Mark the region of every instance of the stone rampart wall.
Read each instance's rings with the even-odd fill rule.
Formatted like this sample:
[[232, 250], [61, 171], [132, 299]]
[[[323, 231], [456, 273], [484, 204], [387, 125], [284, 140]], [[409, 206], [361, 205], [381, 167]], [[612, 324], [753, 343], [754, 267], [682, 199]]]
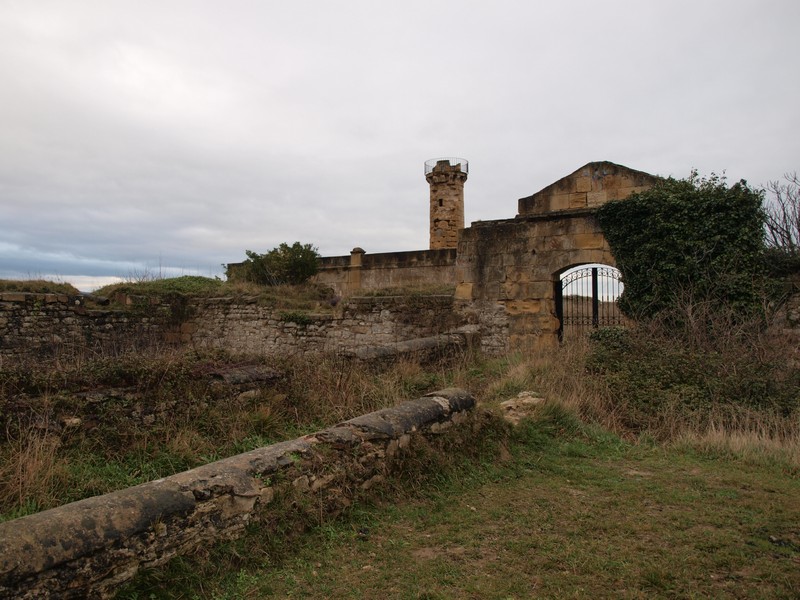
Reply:
[[456, 248], [372, 254], [356, 251], [350, 256], [328, 257], [321, 259], [320, 270], [314, 280], [319, 283], [330, 286], [338, 294], [342, 296], [358, 295], [359, 290], [370, 290], [394, 287], [436, 285], [455, 285]]
[[333, 515], [351, 503], [357, 493], [383, 481], [395, 456], [420, 436], [435, 437], [469, 425], [468, 412], [474, 407], [474, 398], [460, 390], [443, 390], [401, 405], [359, 417], [308, 436], [262, 448], [155, 481], [0, 524], [0, 598], [106, 598], [141, 568], [159, 566], [173, 557], [210, 544], [240, 536], [247, 525], [259, 523], [268, 528], [270, 511], [281, 504], [296, 516], [301, 511], [290, 507], [292, 500], [301, 503], [304, 496]]
[[508, 325], [506, 343], [513, 349], [557, 344], [559, 323], [555, 313], [555, 286], [561, 272], [573, 266], [589, 263], [616, 264], [594, 215], [594, 211], [584, 209], [546, 215], [522, 217], [503, 221], [479, 222], [464, 230], [459, 238], [456, 299], [471, 300], [475, 305], [485, 307], [481, 311], [482, 324], [501, 317], [498, 313], [487, 308], [499, 305], [503, 308]]

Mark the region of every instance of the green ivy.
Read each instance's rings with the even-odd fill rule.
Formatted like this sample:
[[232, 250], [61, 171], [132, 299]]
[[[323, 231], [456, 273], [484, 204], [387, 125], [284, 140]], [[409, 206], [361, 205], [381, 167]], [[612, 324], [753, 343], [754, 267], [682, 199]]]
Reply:
[[280, 312], [280, 320], [283, 322], [291, 322], [296, 324], [300, 326], [307, 326], [313, 323], [314, 319], [306, 314], [301, 312], [291, 311], [293, 312]]
[[743, 180], [729, 187], [724, 177], [713, 175], [703, 179], [693, 172], [688, 179], [663, 179], [650, 189], [602, 206], [598, 213], [599, 221], [622, 275], [625, 287], [618, 304], [625, 313], [633, 318], [652, 317], [672, 308], [678, 301], [713, 303], [750, 314], [761, 305], [764, 235], [763, 192], [753, 189]]

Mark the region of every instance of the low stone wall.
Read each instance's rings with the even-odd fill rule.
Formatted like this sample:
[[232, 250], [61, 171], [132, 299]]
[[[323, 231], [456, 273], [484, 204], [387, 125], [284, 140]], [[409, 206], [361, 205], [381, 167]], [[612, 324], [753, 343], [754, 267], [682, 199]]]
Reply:
[[334, 514], [350, 503], [356, 490], [365, 490], [384, 479], [393, 457], [416, 439], [414, 435], [437, 436], [465, 420], [474, 403], [472, 396], [461, 390], [442, 390], [410, 402], [362, 416], [305, 437], [248, 452], [166, 478], [0, 524], [0, 598], [108, 598], [117, 586], [134, 576], [139, 569], [161, 565], [173, 557], [211, 543], [240, 536], [248, 524], [269, 522], [270, 505], [276, 498], [313, 498], [313, 505]]
[[55, 294], [14, 293], [0, 293], [0, 362], [6, 357], [18, 357], [24, 355], [57, 355], [61, 352], [77, 349], [99, 350], [105, 347], [148, 345], [163, 338], [163, 333], [172, 320], [170, 305], [152, 304], [146, 298], [143, 305], [132, 310], [87, 309], [85, 297]]
[[222, 348], [238, 352], [265, 354], [294, 354], [331, 352], [353, 354], [365, 348], [387, 346], [410, 340], [433, 337], [457, 331], [465, 322], [465, 317], [457, 312], [452, 296], [434, 296], [414, 297], [399, 297], [351, 298], [332, 314], [302, 314], [274, 309], [259, 305], [255, 299], [245, 302], [228, 298], [202, 299], [192, 304], [193, 316], [182, 325], [181, 341], [200, 347]]
[[465, 328], [470, 317], [452, 296], [352, 297], [331, 312], [312, 313], [279, 309], [261, 305], [256, 298], [173, 299], [169, 301], [142, 298], [126, 310], [88, 309], [82, 297], [70, 297], [51, 294], [0, 294], [0, 360], [30, 356], [38, 357], [85, 350], [98, 352], [105, 348], [124, 349], [163, 343], [190, 344], [196, 347], [224, 349], [234, 353], [295, 354], [335, 352], [355, 355], [364, 348], [395, 347], [401, 342], [465, 332], [476, 334], [475, 328]]

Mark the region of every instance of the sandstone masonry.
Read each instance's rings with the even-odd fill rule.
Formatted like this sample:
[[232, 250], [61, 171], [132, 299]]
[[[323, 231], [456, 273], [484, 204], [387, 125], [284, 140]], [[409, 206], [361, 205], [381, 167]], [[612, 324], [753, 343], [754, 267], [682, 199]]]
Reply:
[[136, 299], [138, 306], [115, 310], [86, 308], [84, 298], [29, 293], [17, 294], [0, 294], [0, 361], [83, 352], [99, 353], [106, 349], [123, 350], [163, 344], [191, 345], [197, 348], [223, 349], [235, 353], [298, 355], [329, 352], [364, 357], [410, 352], [444, 350], [449, 347], [475, 345], [490, 353], [501, 353], [506, 347], [508, 322], [493, 303], [481, 305], [457, 300], [451, 295], [429, 296], [351, 297], [334, 309], [318, 313], [288, 311], [258, 304], [258, 298], [173, 298], [171, 302], [145, 298]]
[[[472, 305], [479, 316], [477, 320], [483, 347], [498, 352], [503, 348], [547, 347], [557, 343], [560, 325], [556, 309], [556, 290], [562, 272], [582, 264], [598, 263], [615, 266], [615, 260], [595, 218], [596, 208], [609, 201], [623, 199], [633, 193], [646, 190], [658, 181], [658, 177], [606, 161], [590, 163], [532, 195], [519, 200], [517, 217], [509, 219], [473, 222], [467, 229], [463, 225], [463, 186], [467, 176], [464, 159], [446, 159], [426, 162], [426, 178], [430, 185], [430, 213], [431, 249], [427, 251], [403, 252], [371, 255], [358, 247], [351, 257], [322, 258], [318, 281], [330, 285], [344, 296], [361, 293], [365, 290], [383, 287], [444, 283], [454, 286], [457, 301]], [[503, 321], [506, 339], [486, 342], [493, 334], [486, 329]]]
[[430, 250], [456, 248], [458, 240], [458, 232], [464, 228], [464, 184], [468, 176], [468, 162], [463, 159], [435, 159], [426, 163], [426, 178], [430, 187]]

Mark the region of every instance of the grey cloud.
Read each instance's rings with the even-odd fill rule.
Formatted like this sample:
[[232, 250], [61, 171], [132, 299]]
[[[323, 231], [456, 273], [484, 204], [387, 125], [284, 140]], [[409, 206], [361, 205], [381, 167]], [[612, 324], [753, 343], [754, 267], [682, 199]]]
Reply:
[[424, 159], [459, 154], [472, 162], [466, 193], [467, 220], [512, 217], [518, 200], [591, 160], [610, 160], [658, 174], [685, 176], [694, 167], [762, 184], [798, 167], [800, 117], [793, 63], [800, 50], [793, 28], [800, 15], [800, 4], [785, 2], [675, 2], [665, 3], [568, 1], [563, 3], [410, 1], [391, 5], [366, 1], [286, 3], [214, 2], [109, 1], [100, 3], [47, 1], [6, 5], [0, 25], [0, 129], [0, 271], [112, 276], [159, 264], [181, 271], [220, 272], [219, 263], [242, 259], [246, 248], [264, 251], [283, 241], [313, 242], [326, 254], [344, 254], [357, 244], [371, 252], [424, 248], [427, 242], [427, 186], [421, 173]]

